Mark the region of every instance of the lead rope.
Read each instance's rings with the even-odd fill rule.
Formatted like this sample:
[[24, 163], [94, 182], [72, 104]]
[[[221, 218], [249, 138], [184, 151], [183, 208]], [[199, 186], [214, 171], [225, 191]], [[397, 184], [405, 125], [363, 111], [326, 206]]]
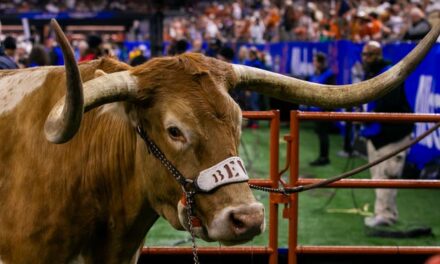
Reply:
[[267, 192], [280, 193], [287, 195], [293, 193], [295, 193], [322, 187], [342, 179], [349, 177], [372, 167], [390, 158], [407, 149], [413, 145], [417, 143], [440, 127], [440, 121], [432, 127], [426, 131], [422, 134], [405, 144], [401, 147], [369, 163], [363, 165], [350, 171], [328, 179], [320, 181], [320, 182], [303, 186], [289, 187], [273, 188], [258, 186], [250, 184], [249, 185], [251, 188]]
[[186, 199], [187, 206], [186, 210], [187, 214], [187, 219], [189, 227], [189, 231], [191, 236], [192, 247], [193, 259], [195, 264], [199, 264], [200, 262], [199, 263], [197, 248], [195, 236], [193, 226], [193, 214], [194, 216], [193, 207], [194, 202], [193, 197], [195, 193], [194, 191], [188, 191], [184, 190]]

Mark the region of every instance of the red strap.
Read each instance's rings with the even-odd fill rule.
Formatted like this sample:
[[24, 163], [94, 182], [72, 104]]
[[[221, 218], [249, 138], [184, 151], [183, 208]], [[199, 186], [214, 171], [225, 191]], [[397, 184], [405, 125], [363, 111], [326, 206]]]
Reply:
[[201, 221], [198, 217], [194, 216], [191, 217], [192, 226], [195, 227], [201, 227], [202, 225]]
[[187, 205], [187, 201], [186, 196], [187, 195], [183, 194], [180, 200], [180, 201], [182, 204], [182, 205], [186, 207]]
[[[195, 216], [191, 216], [191, 220], [193, 228], [194, 227], [200, 227], [202, 226], [202, 222], [201, 222], [200, 218], [199, 218]], [[181, 204], [186, 207], [187, 205], [187, 200], [185, 194], [183, 194], [180, 200]]]

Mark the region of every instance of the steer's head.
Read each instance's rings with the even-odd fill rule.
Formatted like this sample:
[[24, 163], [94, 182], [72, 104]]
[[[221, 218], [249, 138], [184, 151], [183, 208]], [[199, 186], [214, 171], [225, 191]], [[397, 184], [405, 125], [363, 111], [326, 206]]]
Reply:
[[[246, 181], [246, 176], [242, 162], [234, 157], [238, 156], [238, 148], [241, 129], [241, 110], [227, 93], [234, 80], [224, 78], [231, 74], [229, 65], [197, 54], [155, 59], [134, 69], [130, 74], [134, 77], [139, 88], [138, 94], [139, 102], [135, 104], [135, 123], [140, 123], [148, 137], [154, 141], [169, 160], [187, 179], [198, 182], [203, 191], [195, 195], [194, 213], [199, 219], [201, 225], [194, 228], [196, 234], [203, 239], [219, 241], [230, 244], [249, 240], [264, 230], [264, 209], [261, 203], [256, 202]], [[163, 216], [176, 228], [188, 228], [187, 214], [182, 197], [182, 188], [159, 160], [155, 159], [146, 165], [145, 173], [151, 172], [146, 179], [150, 187], [149, 198], [156, 211]], [[210, 167], [212, 173], [206, 172]], [[146, 150], [143, 155], [148, 155]], [[234, 181], [224, 186], [229, 181]]]
[[[138, 126], [142, 127], [146, 135], [155, 142], [171, 163], [189, 180], [202, 179], [200, 183], [206, 191], [195, 195], [195, 215], [201, 220], [201, 226], [196, 227], [197, 235], [207, 240], [215, 240], [230, 244], [246, 241], [261, 233], [264, 227], [263, 205], [256, 202], [247, 184], [245, 170], [237, 157], [241, 123], [241, 111], [228, 94], [229, 89], [248, 89], [281, 99], [299, 103], [332, 108], [356, 105], [378, 98], [400, 84], [422, 59], [435, 41], [440, 31], [440, 26], [436, 26], [407, 57], [387, 72], [367, 81], [351, 85], [336, 86], [315, 84], [266, 71], [240, 65], [233, 65], [197, 54], [188, 54], [175, 57], [160, 58], [126, 71], [103, 75], [83, 84], [85, 88], [83, 93], [81, 78], [70, 47], [58, 25], [53, 21], [65, 58], [67, 79], [67, 95], [55, 105], [46, 121], [45, 129], [47, 140], [56, 143], [64, 143], [74, 136], [80, 125], [83, 113], [98, 106], [113, 102], [124, 101], [128, 115], [134, 130]], [[148, 152], [142, 138], [138, 136], [138, 156], [140, 167], [152, 189], [148, 198], [156, 211], [177, 228], [188, 228], [185, 207], [181, 201], [182, 188], [163, 165]], [[212, 173], [222, 168], [226, 170], [222, 172], [224, 177], [238, 177], [239, 181], [233, 181], [226, 185], [218, 184], [222, 179], [221, 175]], [[207, 174], [207, 169], [213, 170]]]

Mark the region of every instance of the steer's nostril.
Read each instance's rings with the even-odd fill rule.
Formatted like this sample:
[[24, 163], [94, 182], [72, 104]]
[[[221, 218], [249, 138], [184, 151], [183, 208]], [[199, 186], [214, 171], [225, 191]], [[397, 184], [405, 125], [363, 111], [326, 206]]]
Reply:
[[232, 212], [230, 215], [230, 219], [232, 224], [234, 228], [236, 228], [240, 229], [245, 227], [245, 223], [240, 219], [239, 219], [237, 214]]
[[229, 214], [231, 227], [234, 234], [242, 239], [248, 239], [260, 233], [261, 233], [261, 222], [255, 214], [247, 212], [232, 212]]

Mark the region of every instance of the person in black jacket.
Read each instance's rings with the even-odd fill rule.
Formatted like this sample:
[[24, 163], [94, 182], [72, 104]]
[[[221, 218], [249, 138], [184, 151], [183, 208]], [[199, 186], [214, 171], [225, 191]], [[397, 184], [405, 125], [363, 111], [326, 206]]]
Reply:
[[[361, 131], [361, 136], [367, 138], [367, 149], [369, 162], [375, 160], [407, 143], [410, 139], [410, 135], [413, 130], [413, 123], [400, 123], [402, 124], [381, 122], [382, 123], [372, 122], [364, 125]], [[374, 216], [365, 218], [364, 221], [365, 225], [371, 227], [389, 225], [396, 223], [398, 216], [396, 201], [397, 189], [376, 189]], [[407, 113], [412, 112], [406, 97], [404, 87], [402, 83], [400, 86], [394, 89], [389, 93], [373, 102], [367, 103], [367, 111], [375, 112], [396, 113]], [[391, 63], [383, 59], [381, 45], [375, 41], [369, 41], [363, 48], [362, 53], [362, 57], [365, 74], [364, 80], [372, 78], [386, 71], [391, 67]], [[406, 157], [406, 152], [402, 152], [397, 155], [371, 168], [370, 172], [373, 179], [390, 179], [400, 177], [402, 172]]]
[[[311, 166], [322, 166], [326, 165], [330, 163], [329, 154], [329, 150], [330, 146], [329, 141], [329, 134], [332, 126], [332, 122], [326, 121], [315, 121], [315, 133], [317, 134], [319, 142], [319, 156], [313, 161], [308, 164]], [[310, 76], [309, 81], [322, 84], [334, 85], [336, 82], [336, 76], [328, 66], [327, 61], [327, 55], [321, 52], [316, 52], [313, 58], [314, 74]], [[317, 109], [322, 111], [329, 110], [327, 109]]]
[[407, 29], [403, 37], [403, 40], [414, 41], [418, 41], [422, 39], [430, 30], [431, 29], [431, 25], [427, 19], [426, 18], [424, 12], [420, 9], [416, 7], [413, 7], [410, 11], [410, 15], [411, 23], [409, 27]]
[[10, 36], [7, 36], [0, 47], [0, 69], [15, 69], [19, 68], [13, 57], [15, 55], [16, 47], [16, 39]]

